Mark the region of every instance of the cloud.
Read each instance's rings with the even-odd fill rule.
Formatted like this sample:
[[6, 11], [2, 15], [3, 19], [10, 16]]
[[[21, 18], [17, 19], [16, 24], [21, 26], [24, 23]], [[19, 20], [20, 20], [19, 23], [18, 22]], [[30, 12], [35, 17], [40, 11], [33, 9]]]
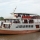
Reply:
[[3, 2], [5, 3], [0, 3], [0, 6], [3, 6], [9, 3], [10, 2]]
[[8, 4], [9, 5], [13, 5], [13, 4], [18, 6], [19, 5], [31, 4], [38, 4], [39, 3], [40, 5], [40, 1], [38, 0], [5, 0], [7, 1], [3, 0], [5, 1], [1, 0], [2, 3], [0, 3], [0, 6]]
[[[5, 1], [6, 0], [0, 2], [0, 10], [1, 12], [0, 13], [3, 13], [6, 15], [9, 15], [9, 13], [13, 12], [15, 7], [17, 6], [17, 8], [15, 12], [20, 12], [33, 13], [38, 13], [39, 15], [40, 11], [40, 0], [7, 0]], [[2, 11], [3, 11], [4, 12], [2, 12]], [[6, 13], [7, 14], [5, 14], [5, 13]], [[2, 15], [3, 14], [1, 14], [1, 15]]]
[[0, 6], [6, 5], [7, 4], [19, 2], [21, 0], [5, 0], [7, 1], [3, 0], [0, 0]]

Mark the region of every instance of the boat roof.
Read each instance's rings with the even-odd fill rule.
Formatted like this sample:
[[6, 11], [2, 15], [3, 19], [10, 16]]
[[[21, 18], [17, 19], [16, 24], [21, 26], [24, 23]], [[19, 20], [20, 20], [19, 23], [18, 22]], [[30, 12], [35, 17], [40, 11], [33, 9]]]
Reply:
[[16, 14], [27, 15], [36, 15], [38, 14], [28, 13], [13, 13]]
[[[15, 19], [3, 19], [6, 20], [15, 20]], [[16, 20], [18, 20], [20, 19], [18, 18], [16, 18]]]

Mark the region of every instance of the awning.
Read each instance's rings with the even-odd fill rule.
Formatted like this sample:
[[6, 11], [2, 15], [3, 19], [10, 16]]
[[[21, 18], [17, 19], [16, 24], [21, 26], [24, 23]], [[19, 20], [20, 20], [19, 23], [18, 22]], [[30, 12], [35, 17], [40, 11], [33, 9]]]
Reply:
[[10, 23], [2, 23], [5, 24], [12, 24]]

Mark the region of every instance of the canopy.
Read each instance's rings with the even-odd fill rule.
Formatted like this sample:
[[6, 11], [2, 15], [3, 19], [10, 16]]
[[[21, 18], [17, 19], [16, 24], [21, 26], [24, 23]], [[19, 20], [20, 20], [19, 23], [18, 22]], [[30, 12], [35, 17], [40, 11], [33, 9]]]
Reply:
[[10, 23], [2, 23], [5, 24], [12, 24]]

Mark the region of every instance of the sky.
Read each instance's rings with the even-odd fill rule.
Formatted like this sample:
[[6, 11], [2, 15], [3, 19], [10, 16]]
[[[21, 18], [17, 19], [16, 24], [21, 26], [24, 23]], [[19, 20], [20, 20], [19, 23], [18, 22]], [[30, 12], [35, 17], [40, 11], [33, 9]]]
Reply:
[[1, 16], [6, 17], [12, 15], [9, 13], [13, 13], [16, 6], [17, 6], [17, 7], [15, 11], [17, 13], [29, 13], [36, 14], [40, 15], [40, 0], [0, 0], [0, 18]]

